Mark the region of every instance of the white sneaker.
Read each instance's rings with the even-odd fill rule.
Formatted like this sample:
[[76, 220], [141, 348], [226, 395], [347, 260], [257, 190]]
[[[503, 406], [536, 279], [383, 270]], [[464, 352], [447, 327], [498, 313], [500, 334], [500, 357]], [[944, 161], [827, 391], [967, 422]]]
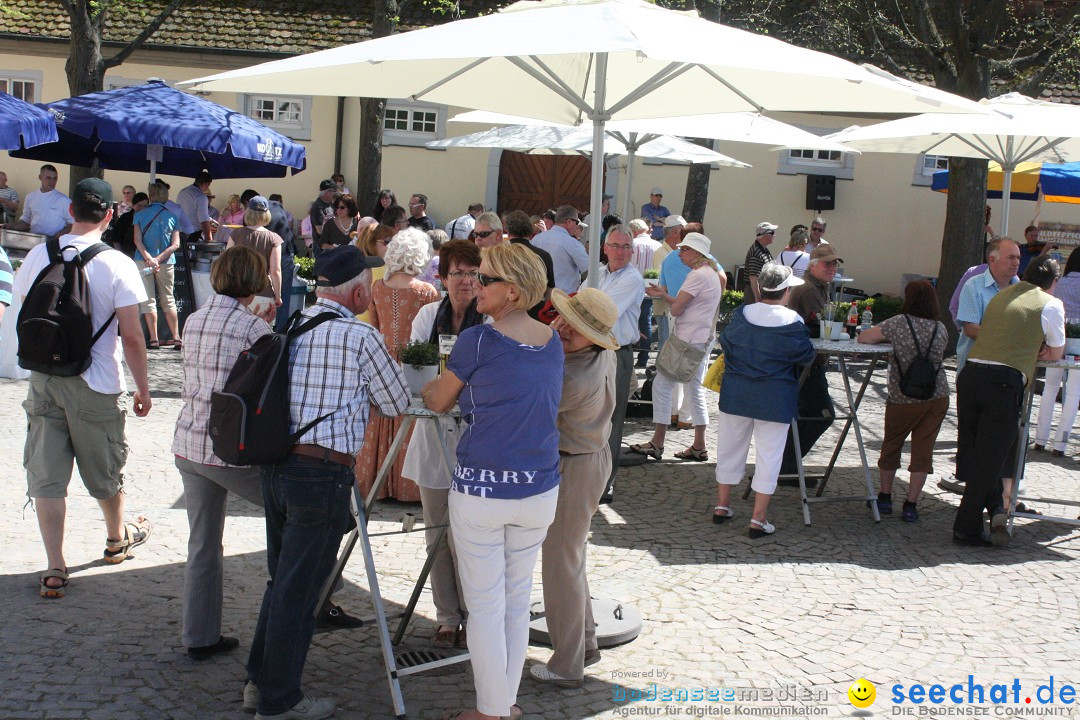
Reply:
[[583, 684], [583, 679], [574, 680], [562, 677], [552, 672], [544, 664], [534, 664], [530, 669], [530, 674], [532, 678], [540, 682], [552, 684], [560, 687], [571, 688], [581, 687]]
[[253, 682], [247, 681], [244, 686], [243, 693], [243, 700], [242, 709], [245, 713], [254, 714], [257, 712], [257, 707], [260, 695], [257, 685]]
[[282, 713], [271, 715], [255, 714], [256, 720], [322, 720], [333, 715], [336, 709], [334, 702], [327, 698], [315, 698], [305, 694], [298, 703], [288, 710]]

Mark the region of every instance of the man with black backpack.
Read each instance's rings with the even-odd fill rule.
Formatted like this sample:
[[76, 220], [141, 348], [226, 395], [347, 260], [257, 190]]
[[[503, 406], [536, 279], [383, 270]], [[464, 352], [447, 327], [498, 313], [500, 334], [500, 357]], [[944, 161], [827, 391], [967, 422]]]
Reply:
[[118, 344], [136, 384], [132, 410], [141, 418], [151, 411], [145, 346], [139, 319], [139, 304], [147, 298], [134, 261], [99, 241], [112, 216], [112, 190], [104, 180], [89, 178], [77, 184], [69, 207], [75, 221], [70, 233], [32, 248], [15, 279], [13, 292], [24, 299], [18, 322], [20, 366], [32, 370], [26, 407], [28, 427], [24, 456], [29, 497], [35, 501], [39, 525], [50, 568], [40, 579], [41, 597], [62, 598], [68, 581], [63, 545], [67, 490], [74, 460], [91, 496], [98, 500], [104, 515], [107, 533], [104, 561], [119, 564], [149, 535], [149, 523], [142, 518], [135, 522], [123, 522], [123, 468], [129, 450], [125, 439], [126, 391]]
[[336, 316], [296, 336], [289, 344], [289, 433], [296, 434], [306, 426], [311, 426], [296, 438], [285, 459], [263, 467], [262, 477], [267, 529], [267, 562], [270, 575], [247, 664], [244, 707], [257, 709], [257, 717], [326, 718], [334, 712], [333, 701], [305, 695], [301, 689], [301, 676], [314, 628], [314, 614], [321, 587], [332, 569], [339, 543], [348, 525], [355, 456], [362, 447], [371, 404], [388, 417], [402, 414], [409, 405], [409, 392], [400, 368], [389, 354], [379, 332], [354, 317], [367, 309], [371, 296], [371, 268], [383, 265], [381, 258], [364, 256], [356, 246], [345, 245], [321, 252], [315, 262], [318, 301], [302, 313], [305, 321], [327, 314]]

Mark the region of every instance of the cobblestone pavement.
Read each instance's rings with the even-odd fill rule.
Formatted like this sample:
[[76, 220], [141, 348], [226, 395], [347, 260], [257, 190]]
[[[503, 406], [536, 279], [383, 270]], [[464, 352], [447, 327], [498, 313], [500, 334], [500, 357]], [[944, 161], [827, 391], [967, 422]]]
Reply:
[[[990, 716], [1042, 708], [1032, 693], [1040, 683], [1080, 683], [1077, 661], [1080, 534], [1072, 527], [1043, 520], [1019, 520], [1015, 541], [1006, 549], [958, 548], [948, 541], [958, 497], [938, 490], [934, 475], [920, 504], [921, 522], [905, 525], [894, 515], [876, 526], [862, 503], [816, 505], [811, 527], [803, 527], [796, 491], [781, 487], [770, 510], [777, 534], [755, 542], [745, 537], [750, 501], [735, 500], [739, 521], [718, 526], [709, 521], [715, 488], [710, 463], [660, 462], [621, 470], [614, 504], [602, 507], [594, 520], [589, 559], [593, 592], [637, 607], [645, 623], [636, 641], [605, 651], [582, 689], [558, 690], [524, 678], [519, 699], [528, 716], [557, 719], [748, 714], [804, 717], [849, 715], [846, 688], [860, 676], [877, 685], [877, 714], [893, 714], [892, 685], [968, 683], [1022, 683], [1019, 705], [989, 709]], [[45, 562], [33, 510], [24, 506], [22, 401], [27, 390], [24, 380], [0, 383], [0, 408], [12, 429], [0, 438], [4, 473], [0, 594], [5, 606], [0, 629], [0, 718], [239, 718], [243, 665], [265, 580], [264, 531], [260, 508], [232, 499], [226, 537], [225, 633], [241, 637], [241, 650], [200, 664], [185, 659], [180, 638], [180, 600], [187, 531], [182, 488], [169, 451], [178, 402], [178, 352], [152, 352], [154, 408], [147, 419], [128, 419], [127, 515], [146, 514], [155, 524], [150, 541], [119, 567], [101, 563], [104, 535], [99, 511], [77, 479], [72, 483], [65, 548], [73, 577], [65, 599], [40, 600], [36, 580]], [[308, 658], [305, 688], [337, 699], [339, 718], [385, 718], [394, 716], [377, 639], [371, 628], [317, 635]], [[473, 702], [472, 674], [466, 664], [402, 679], [410, 718], [433, 718]], [[404, 604], [423, 559], [422, 533], [374, 540], [384, 596], [393, 610]], [[1029, 466], [1029, 489], [1043, 497], [1076, 498], [1078, 442], [1074, 441], [1064, 459], [1038, 453]], [[354, 615], [371, 613], [363, 566], [357, 555], [348, 567], [340, 602]], [[860, 411], [873, 464], [879, 447], [884, 405], [880, 374]], [[847, 446], [825, 495], [854, 495], [862, 479], [854, 442]], [[738, 688], [735, 702], [647, 699], [656, 690]], [[430, 596], [423, 594], [404, 647], [426, 648], [434, 629]], [[371, 524], [372, 532], [399, 528], [402, 515], [419, 506], [380, 503]], [[956, 416], [950, 415], [937, 446], [937, 472], [952, 472]], [[669, 434], [669, 454], [691, 440], [690, 430]], [[763, 691], [787, 692], [793, 687], [801, 702], [769, 700]], [[829, 433], [810, 457], [810, 466], [825, 464]], [[648, 437], [647, 423], [628, 425], [629, 443]], [[1076, 510], [1044, 503], [1038, 509], [1072, 517]], [[545, 661], [550, 650], [534, 645], [529, 661]], [[906, 472], [901, 470], [897, 491], [904, 492]], [[803, 709], [775, 711], [781, 703]]]

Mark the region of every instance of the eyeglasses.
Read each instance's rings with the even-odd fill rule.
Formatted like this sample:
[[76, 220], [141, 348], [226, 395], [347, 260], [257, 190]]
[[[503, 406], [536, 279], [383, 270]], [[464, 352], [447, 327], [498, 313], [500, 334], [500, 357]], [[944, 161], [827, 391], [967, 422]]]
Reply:
[[337, 204], [336, 209], [346, 209], [347, 211], [348, 207], [345, 205], [338, 205]]
[[496, 232], [495, 230], [487, 230], [485, 231], [474, 231], [475, 236], [482, 239], [486, 238]]
[[409, 208], [423, 207], [425, 205], [422, 203], [409, 203]]
[[572, 222], [576, 225], [580, 225], [581, 221], [577, 219], [573, 218], [569, 218], [566, 222]]
[[491, 284], [496, 283], [508, 282], [503, 278], [486, 275], [478, 272], [476, 276], [479, 283], [482, 287], [486, 287]]
[[810, 231], [819, 232], [824, 232], [826, 228], [817, 226], [812, 226]]
[[477, 270], [469, 271], [462, 271], [459, 270], [455, 271], [448, 272], [448, 277], [458, 280], [477, 280], [479, 274]]
[[632, 245], [626, 244], [617, 244], [605, 243], [605, 247], [613, 250], [628, 251], [632, 249]]

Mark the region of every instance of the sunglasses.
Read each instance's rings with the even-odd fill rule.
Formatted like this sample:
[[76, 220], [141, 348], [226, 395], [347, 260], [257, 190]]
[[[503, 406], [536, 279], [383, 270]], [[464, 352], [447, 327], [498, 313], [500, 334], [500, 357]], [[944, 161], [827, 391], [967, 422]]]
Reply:
[[486, 238], [496, 232], [495, 230], [487, 230], [485, 231], [474, 231], [475, 236], [479, 238]]
[[491, 284], [496, 283], [508, 282], [503, 278], [477, 273], [477, 280], [482, 287], [486, 287]]
[[572, 222], [576, 225], [580, 225], [581, 221], [577, 219], [571, 218], [567, 220], [569, 221], [567, 222]]
[[824, 232], [826, 228], [822, 227], [812, 226], [810, 231], [820, 232]]
[[336, 209], [348, 209], [348, 207], [344, 205], [338, 205], [337, 204]]

